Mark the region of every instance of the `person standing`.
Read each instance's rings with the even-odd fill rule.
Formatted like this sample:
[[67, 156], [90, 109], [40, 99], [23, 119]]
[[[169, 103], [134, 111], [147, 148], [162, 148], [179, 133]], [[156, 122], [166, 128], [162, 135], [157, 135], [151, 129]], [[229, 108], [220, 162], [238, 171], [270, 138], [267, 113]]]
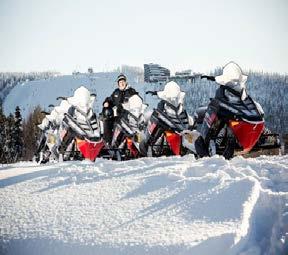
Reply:
[[134, 88], [130, 87], [127, 81], [127, 78], [123, 73], [119, 74], [117, 78], [117, 82], [118, 88], [115, 89], [111, 95], [104, 100], [102, 113], [104, 118], [103, 125], [104, 123], [104, 130], [103, 139], [109, 144], [111, 144], [113, 132], [114, 123], [117, 118], [117, 116], [121, 115], [122, 108], [122, 104], [128, 101], [130, 97], [138, 93]]

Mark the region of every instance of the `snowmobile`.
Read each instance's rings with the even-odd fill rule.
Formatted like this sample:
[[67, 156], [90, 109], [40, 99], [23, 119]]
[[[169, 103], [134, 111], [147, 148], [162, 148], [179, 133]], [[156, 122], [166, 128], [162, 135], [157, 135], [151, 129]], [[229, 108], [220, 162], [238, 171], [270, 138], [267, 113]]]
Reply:
[[113, 159], [120, 160], [131, 159], [140, 157], [139, 148], [139, 144], [143, 138], [143, 131], [146, 125], [146, 121], [144, 116], [144, 112], [147, 107], [143, 102], [142, 98], [137, 94], [129, 98], [129, 100], [121, 105], [121, 109], [119, 112], [119, 117], [115, 106], [112, 114], [115, 119], [116, 116], [116, 120], [114, 126], [112, 140], [111, 145], [108, 150], [108, 155], [101, 154], [104, 157], [109, 157]]
[[41, 130], [41, 134], [36, 152], [34, 154], [34, 160], [38, 163], [45, 163], [49, 161], [50, 156], [52, 152], [53, 145], [55, 144], [54, 133], [54, 132], [57, 128], [54, 121], [51, 122], [47, 117], [50, 114], [47, 112], [41, 112], [46, 115], [41, 124], [37, 125], [40, 130]]
[[149, 156], [176, 155], [183, 155], [187, 153], [195, 153], [194, 143], [200, 134], [196, 131], [192, 130], [193, 124], [193, 118], [187, 114], [186, 110], [183, 107], [185, 92], [181, 92], [179, 85], [173, 81], [166, 84], [163, 91], [147, 91], [146, 94], [157, 95], [160, 100], [156, 109], [154, 109], [147, 125], [145, 132], [144, 139], [140, 144], [140, 150], [142, 155], [144, 156], [151, 155]]
[[67, 161], [70, 157], [82, 159], [83, 158], [88, 159], [94, 161], [99, 154], [101, 150], [105, 147], [105, 144], [101, 137], [100, 130], [100, 124], [98, 119], [92, 108], [96, 95], [89, 92], [85, 87], [81, 86], [75, 92], [73, 97], [66, 98], [64, 97], [59, 97], [62, 99], [66, 99], [71, 106], [65, 114], [64, 112], [63, 125], [65, 128], [66, 132], [61, 144], [59, 148], [59, 153], [63, 155], [63, 159]]
[[61, 143], [62, 139], [66, 132], [62, 125], [62, 121], [64, 117], [64, 113], [67, 112], [71, 105], [64, 99], [59, 106], [54, 107], [54, 105], [48, 105], [55, 108], [50, 113], [43, 111], [41, 112], [46, 115], [42, 122], [38, 127], [42, 130], [42, 132], [37, 150], [35, 154], [35, 159], [37, 162], [44, 163], [48, 162], [50, 160], [59, 160], [59, 153], [58, 148]]
[[[246, 89], [243, 87], [240, 91], [233, 89], [233, 86], [226, 85], [221, 87], [218, 93], [222, 94], [210, 100], [211, 100], [210, 105], [213, 107], [201, 107], [197, 109], [194, 115], [194, 128], [201, 132], [202, 137], [209, 137], [209, 156], [216, 154], [222, 155], [227, 159], [233, 158], [234, 151], [236, 155], [241, 155], [249, 153], [251, 150], [255, 150], [280, 147], [280, 142], [279, 135], [271, 133], [267, 135], [267, 127], [265, 129], [264, 112], [260, 104], [255, 101], [247, 94]], [[215, 82], [215, 78], [211, 76], [203, 76], [200, 78], [207, 78]], [[213, 108], [218, 110], [213, 110]]]

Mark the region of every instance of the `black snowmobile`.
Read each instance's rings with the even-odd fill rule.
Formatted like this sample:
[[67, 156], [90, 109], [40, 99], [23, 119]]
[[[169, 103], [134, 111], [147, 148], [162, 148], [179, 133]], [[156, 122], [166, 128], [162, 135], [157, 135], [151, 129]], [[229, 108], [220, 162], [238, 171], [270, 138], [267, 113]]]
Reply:
[[106, 149], [102, 150], [101, 156], [105, 158], [109, 158], [117, 160], [124, 160], [136, 158], [140, 157], [139, 148], [139, 144], [142, 139], [143, 135], [143, 131], [145, 124], [144, 112], [147, 106], [148, 105], [144, 104], [142, 98], [137, 94], [131, 97], [130, 97], [128, 101], [122, 104], [120, 109], [103, 108], [102, 118], [112, 118], [116, 119], [114, 124], [111, 145], [107, 145]]
[[60, 98], [67, 100], [71, 106], [68, 111], [68, 112], [64, 114], [63, 125], [66, 129], [66, 133], [63, 138], [61, 145], [59, 148], [59, 153], [63, 155], [64, 160], [69, 158], [78, 159], [85, 158], [94, 161], [101, 151], [105, 146], [100, 133], [100, 123], [92, 109], [92, 105], [95, 99], [96, 95], [90, 93], [86, 88], [82, 86], [75, 91], [74, 96], [70, 98], [66, 98], [62, 97]]
[[144, 139], [140, 144], [140, 151], [143, 156], [156, 156], [183, 155], [190, 152], [195, 153], [194, 142], [199, 135], [197, 131], [192, 131], [193, 124], [193, 120], [187, 113], [185, 109], [183, 109], [183, 104], [185, 93], [180, 91], [180, 87], [174, 82], [170, 82], [165, 85], [164, 91], [147, 91], [146, 94], [157, 95], [160, 100], [156, 109], [154, 109], [145, 131]]
[[[268, 128], [265, 128], [264, 115], [262, 107], [249, 96], [244, 88], [240, 91], [236, 91], [228, 85], [220, 86], [217, 91], [215, 98], [211, 99], [209, 107], [201, 107], [197, 109], [194, 115], [194, 127], [201, 131], [201, 135], [209, 145], [209, 156], [216, 154], [222, 155], [227, 159], [233, 158], [234, 152], [239, 155], [248, 153], [252, 150], [257, 150], [280, 147], [280, 140], [278, 134], [267, 133]], [[211, 76], [203, 76], [200, 78], [207, 78], [215, 82], [215, 78]]]

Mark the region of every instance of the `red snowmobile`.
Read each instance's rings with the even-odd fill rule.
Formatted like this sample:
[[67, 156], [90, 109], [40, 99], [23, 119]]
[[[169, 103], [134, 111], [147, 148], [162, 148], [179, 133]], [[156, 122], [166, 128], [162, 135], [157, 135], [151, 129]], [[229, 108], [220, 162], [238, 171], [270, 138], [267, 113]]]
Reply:
[[[216, 93], [216, 97], [210, 101], [209, 107], [202, 107], [198, 109], [194, 115], [195, 128], [202, 131], [201, 132], [202, 137], [208, 137], [207, 141], [209, 144], [209, 155], [218, 154], [222, 155], [227, 159], [232, 158], [234, 154], [246, 154], [253, 150], [271, 148], [280, 148], [280, 140], [278, 134], [267, 133], [267, 127], [265, 129], [264, 112], [260, 104], [255, 101], [246, 93], [246, 89], [244, 88], [239, 92], [228, 86], [221, 86]], [[204, 76], [204, 79], [208, 77], [213, 80], [210, 76]]]
[[[63, 124], [66, 128], [67, 132], [63, 138], [62, 143], [59, 149], [60, 154], [64, 154], [64, 161], [66, 156], [68, 158], [73, 154], [80, 152], [79, 157], [83, 157], [92, 161], [96, 159], [100, 152], [105, 146], [100, 134], [100, 123], [92, 109], [92, 105], [95, 99], [96, 95], [90, 93], [86, 88], [82, 86], [76, 90], [73, 97], [67, 98], [61, 98], [66, 99], [71, 106], [67, 113], [64, 114]], [[68, 145], [70, 148], [69, 150]]]
[[[146, 124], [146, 121], [144, 117], [144, 112], [147, 106], [139, 95], [133, 95], [129, 100], [121, 105], [121, 110], [117, 111], [117, 110], [110, 109], [108, 116], [102, 116], [104, 117], [112, 116], [116, 119], [114, 124], [112, 140], [111, 144], [102, 151], [101, 156], [117, 160], [121, 160], [138, 158], [140, 156], [139, 149], [139, 144], [143, 137], [143, 130]], [[115, 116], [114, 112], [120, 116]], [[107, 112], [110, 108], [106, 108]], [[104, 115], [106, 111], [104, 111]]]
[[149, 120], [145, 133], [145, 139], [140, 144], [140, 151], [143, 156], [182, 155], [190, 152], [194, 152], [193, 143], [198, 136], [196, 131], [191, 131], [193, 124], [193, 119], [187, 113], [183, 106], [183, 104], [185, 93], [181, 91], [179, 86], [174, 82], [170, 82], [165, 85], [164, 91], [147, 91], [146, 94], [157, 95], [160, 100], [157, 107], [153, 112]]

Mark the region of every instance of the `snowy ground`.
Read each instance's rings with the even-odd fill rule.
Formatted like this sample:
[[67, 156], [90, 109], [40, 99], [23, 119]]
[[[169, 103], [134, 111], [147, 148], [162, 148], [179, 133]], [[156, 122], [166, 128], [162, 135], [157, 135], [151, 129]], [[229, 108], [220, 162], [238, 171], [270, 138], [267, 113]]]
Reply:
[[95, 162], [72, 162], [53, 164], [42, 166], [29, 162], [0, 167], [0, 254], [120, 254], [179, 254], [183, 255], [228, 254], [256, 255], [265, 254], [288, 254], [288, 156], [261, 157], [254, 159], [235, 158], [230, 161], [217, 157], [195, 160], [192, 155], [183, 157], [156, 158], [147, 158], [124, 162], [116, 162], [100, 159]]

